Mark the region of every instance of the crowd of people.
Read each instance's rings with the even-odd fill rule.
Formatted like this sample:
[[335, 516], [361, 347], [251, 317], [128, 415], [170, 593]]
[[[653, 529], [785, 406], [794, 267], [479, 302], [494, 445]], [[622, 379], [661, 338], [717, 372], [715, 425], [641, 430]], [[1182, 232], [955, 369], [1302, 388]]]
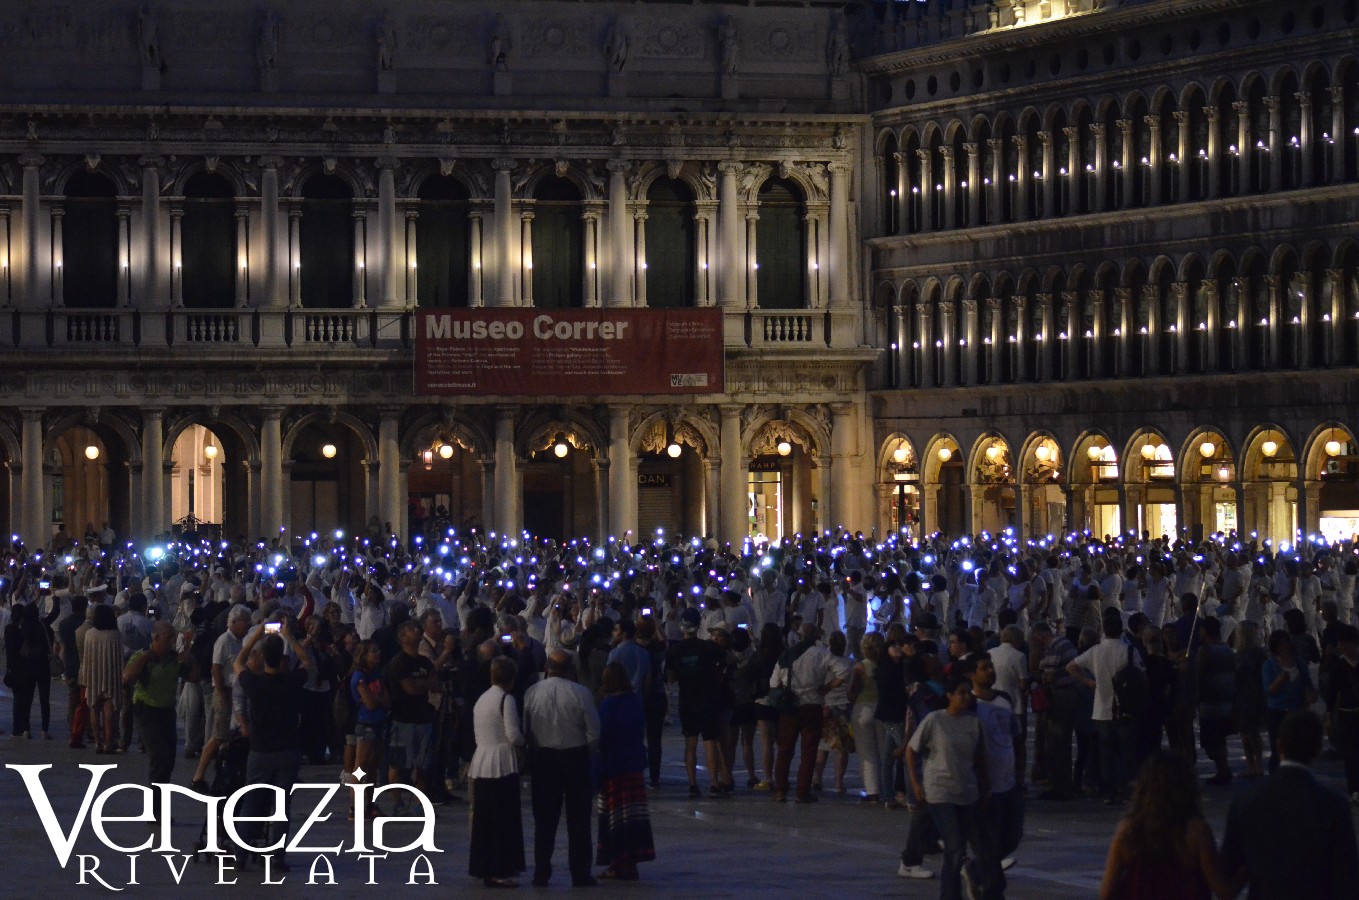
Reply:
[[[37, 548], [12, 538], [0, 582], [14, 735], [51, 737], [50, 682], [67, 680], [70, 745], [113, 754], [144, 746], [153, 783], [172, 778], [181, 728], [195, 788], [206, 791], [232, 749], [247, 744], [246, 782], [291, 785], [303, 760], [418, 788], [438, 802], [472, 801], [471, 875], [504, 886], [526, 870], [519, 800], [521, 774], [530, 778], [535, 884], [548, 884], [558, 820], [565, 809], [572, 883], [625, 879], [654, 857], [646, 789], [659, 787], [666, 722], [680, 726], [689, 796], [701, 798], [699, 743], [710, 797], [722, 799], [743, 788], [806, 805], [845, 786], [855, 756], [865, 803], [908, 812], [900, 876], [935, 878], [924, 857], [940, 852], [940, 896], [1000, 897], [1023, 832], [1025, 796], [1061, 803], [1094, 796], [1115, 807], [1133, 801], [1111, 849], [1108, 880], [1139, 897], [1168, 876], [1146, 859], [1205, 860], [1198, 887], [1234, 897], [1257, 859], [1230, 822], [1221, 854], [1197, 811], [1196, 752], [1213, 762], [1212, 789], [1309, 761], [1311, 716], [1343, 757], [1348, 799], [1359, 806], [1359, 632], [1353, 623], [1359, 561], [1356, 545], [1312, 538], [1291, 546], [1231, 533], [1197, 539], [1078, 533], [1021, 540], [1010, 533], [878, 541], [844, 532], [741, 545], [667, 537], [556, 541], [448, 529], [403, 543], [387, 533], [309, 535], [289, 541], [211, 541], [190, 534], [144, 546], [116, 545], [108, 531]], [[1227, 748], [1238, 737], [1246, 768], [1234, 772]], [[1180, 837], [1161, 834], [1172, 819]]]

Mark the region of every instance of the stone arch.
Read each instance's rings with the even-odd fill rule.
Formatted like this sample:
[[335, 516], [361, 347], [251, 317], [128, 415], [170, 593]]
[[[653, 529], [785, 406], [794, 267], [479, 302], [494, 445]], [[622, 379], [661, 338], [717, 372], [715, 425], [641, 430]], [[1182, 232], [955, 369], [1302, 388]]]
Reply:
[[983, 465], [983, 458], [996, 465], [996, 461], [990, 460], [986, 453], [988, 448], [995, 445], [1003, 445], [1009, 457], [1008, 465], [1009, 471], [1003, 483], [1017, 483], [1015, 462], [1016, 454], [1016, 446], [1005, 433], [998, 429], [986, 429], [973, 442], [967, 453], [967, 472], [969, 484], [986, 483], [1001, 483], [1003, 482], [979, 482], [977, 476]]
[[874, 154], [880, 157], [886, 152], [889, 141], [893, 141], [897, 146], [901, 146], [896, 130], [892, 128], [881, 128], [875, 137], [874, 144]]
[[[678, 169], [674, 177], [688, 186], [696, 200], [717, 200], [715, 179], [705, 178], [699, 165], [691, 162], [685, 162]], [[629, 199], [633, 202], [644, 202], [652, 185], [661, 177], [670, 177], [671, 168], [667, 162], [649, 162], [642, 165], [636, 178], [631, 180], [629, 187]]]
[[176, 170], [167, 191], [169, 195], [182, 196], [189, 181], [196, 175], [203, 173], [219, 176], [229, 183], [236, 197], [245, 197], [256, 193], [238, 167], [229, 161], [221, 160], [214, 163], [210, 168], [207, 161], [203, 159], [190, 159]]
[[1327, 443], [1333, 440], [1350, 447], [1347, 456], [1354, 454], [1356, 438], [1351, 428], [1337, 420], [1328, 420], [1318, 424], [1308, 435], [1304, 443], [1303, 451], [1299, 456], [1302, 466], [1301, 473], [1304, 479], [1310, 481], [1320, 480], [1324, 473], [1325, 464], [1331, 457], [1326, 448]]
[[1290, 63], [1283, 63], [1274, 70], [1268, 81], [1271, 96], [1281, 96], [1290, 81], [1295, 84], [1302, 85], [1296, 68]]
[[[1069, 474], [1069, 458], [1065, 456], [1065, 450], [1062, 442], [1057, 433], [1044, 429], [1032, 432], [1025, 437], [1022, 446], [1013, 454], [1016, 482], [1023, 484], [1048, 484], [1065, 483]], [[1040, 446], [1048, 447], [1050, 451], [1055, 448], [1055, 456], [1045, 460], [1038, 460], [1037, 451]], [[1048, 468], [1058, 474], [1046, 480], [1042, 479], [1042, 468]]]
[[481, 424], [454, 408], [443, 408], [425, 412], [407, 424], [402, 430], [399, 442], [401, 459], [413, 459], [422, 451], [425, 436], [436, 433], [448, 435], [459, 445], [479, 459], [491, 459], [494, 454], [494, 441]]
[[55, 195], [65, 196], [68, 181], [77, 174], [92, 174], [107, 178], [114, 187], [114, 195], [118, 197], [140, 196], [140, 191], [132, 186], [125, 174], [117, 166], [105, 165], [102, 160], [98, 160], [92, 169], [85, 159], [70, 162], [56, 171], [51, 192]]
[[1064, 270], [1059, 266], [1054, 265], [1047, 268], [1042, 277], [1042, 288], [1043, 292], [1052, 292], [1062, 290], [1065, 285], [1066, 279]]
[[580, 193], [582, 202], [604, 200], [602, 181], [598, 184], [590, 177], [579, 162], [574, 160], [559, 168], [554, 162], [545, 162], [531, 169], [520, 182], [516, 183], [515, 198], [529, 200], [534, 199], [539, 186], [544, 179], [550, 176], [563, 177], [570, 181]]
[[720, 440], [717, 432], [706, 418], [683, 409], [664, 409], [651, 412], [635, 425], [629, 438], [629, 447], [634, 456], [645, 452], [644, 447], [650, 434], [659, 425], [663, 428], [668, 421], [673, 425], [673, 437], [678, 444], [691, 446], [699, 456], [705, 458], [715, 456], [720, 452]]
[[422, 166], [413, 173], [409, 181], [406, 199], [418, 199], [424, 183], [432, 177], [451, 177], [464, 187], [471, 201], [492, 199], [493, 194], [488, 192], [485, 181], [475, 176], [466, 164], [454, 164], [446, 170], [440, 162], [431, 162]]
[[1192, 281], [1195, 277], [1202, 278], [1207, 271], [1207, 267], [1202, 258], [1197, 252], [1191, 251], [1181, 258], [1177, 273], [1177, 281]]
[[[1298, 444], [1295, 438], [1286, 427], [1274, 422], [1260, 424], [1251, 429], [1241, 444], [1238, 467], [1238, 474], [1242, 481], [1260, 481], [1260, 470], [1265, 458], [1264, 445], [1268, 435], [1279, 434], [1296, 460], [1298, 456]], [[1270, 440], [1278, 440], [1270, 436]], [[1278, 457], [1277, 451], [1274, 458]]]
[[1055, 127], [1058, 127], [1058, 123], [1066, 119], [1066, 110], [1062, 104], [1053, 102], [1049, 104], [1045, 109], [1042, 115], [1042, 129], [1049, 132], [1053, 131]]
[[[939, 449], [948, 448], [951, 454], [949, 462], [953, 462], [956, 457], [962, 455], [962, 445], [951, 432], [938, 432], [930, 438], [926, 444], [925, 451], [921, 457], [921, 480], [928, 483], [937, 483], [940, 478], [940, 469], [946, 462], [939, 457]], [[966, 467], [967, 459], [961, 460]]]
[[371, 185], [351, 162], [335, 160], [332, 168], [323, 160], [308, 163], [295, 173], [283, 191], [286, 197], [299, 201], [304, 199], [304, 186], [312, 178], [318, 175], [332, 175], [342, 180], [350, 189], [353, 201], [357, 203], [370, 194]]
[[[1145, 483], [1149, 478], [1142, 472], [1144, 461], [1141, 451], [1143, 445], [1153, 441], [1156, 446], [1163, 445], [1169, 448], [1170, 444], [1166, 430], [1156, 427], [1144, 427], [1136, 430], [1127, 441], [1118, 456], [1121, 466], [1121, 475], [1124, 483], [1135, 484]], [[1173, 478], [1176, 461], [1173, 449], [1170, 450], [1171, 458], [1163, 461], [1165, 466], [1171, 470]]]
[[750, 457], [758, 456], [765, 442], [771, 445], [777, 440], [772, 436], [773, 431], [778, 431], [781, 423], [787, 423], [792, 426], [784, 436], [803, 447], [814, 464], [818, 464], [821, 459], [829, 454], [831, 445], [829, 430], [823, 423], [802, 408], [791, 408], [763, 410], [743, 428], [743, 455]]
[[230, 436], [246, 448], [246, 459], [242, 462], [259, 463], [260, 447], [254, 431], [248, 422], [236, 413], [207, 410], [190, 410], [172, 419], [167, 418], [164, 428], [163, 451], [163, 459], [168, 460], [172, 458], [175, 445], [181, 434], [193, 425], [199, 425], [214, 433], [220, 426], [230, 432]]
[[1219, 249], [1213, 253], [1207, 267], [1208, 278], [1217, 278], [1221, 273], [1229, 271], [1236, 272], [1236, 261], [1234, 255], [1226, 249]]
[[376, 439], [367, 424], [352, 414], [341, 410], [328, 409], [304, 414], [291, 423], [285, 430], [282, 442], [282, 458], [286, 460], [291, 459], [295, 442], [308, 426], [314, 423], [342, 425], [349, 429], [359, 441], [363, 448], [366, 460], [378, 460], [378, 452]]
[[[1090, 453], [1091, 448], [1114, 448], [1115, 467], [1121, 463], [1122, 458], [1119, 454], [1117, 441], [1102, 429], [1088, 429], [1081, 432], [1072, 443], [1067, 458], [1067, 478], [1070, 483], [1090, 484], [1097, 483], [1094, 470], [1098, 464], [1097, 460], [1091, 458]], [[1083, 477], [1077, 477], [1076, 472], [1083, 473]]]
[[83, 411], [63, 411], [62, 415], [48, 424], [44, 431], [43, 447], [45, 452], [50, 450], [56, 438], [69, 429], [75, 427], [88, 428], [97, 432], [106, 431], [117, 436], [126, 447], [129, 464], [136, 465], [141, 463], [141, 444], [139, 436], [134, 430], [130, 423], [120, 416], [96, 409], [91, 412]]
[[561, 409], [552, 411], [539, 409], [532, 412], [523, 422], [516, 435], [515, 450], [518, 459], [525, 460], [551, 445], [560, 434], [576, 450], [589, 450], [592, 461], [603, 462], [608, 460], [608, 436], [597, 423], [574, 410]]
[[[1177, 468], [1177, 480], [1183, 483], [1191, 483], [1199, 480], [1200, 474], [1197, 470], [1205, 459], [1220, 459], [1228, 463], [1234, 463], [1238, 458], [1226, 428], [1213, 424], [1199, 425], [1191, 430], [1182, 443], [1176, 456]], [[1209, 457], [1204, 457], [1201, 450], [1205, 440], [1214, 443], [1215, 453]]]
[[952, 145], [960, 134], [966, 134], [966, 129], [963, 122], [959, 119], [951, 119], [944, 128], [944, 140], [945, 144]]
[[[879, 482], [888, 482], [892, 480], [893, 469], [898, 465], [915, 468], [918, 473], [921, 467], [921, 459], [915, 443], [910, 436], [901, 431], [894, 431], [885, 437], [878, 447], [875, 469]], [[900, 447], [904, 447], [907, 451], [905, 458], [899, 464], [895, 458], [895, 451]]]

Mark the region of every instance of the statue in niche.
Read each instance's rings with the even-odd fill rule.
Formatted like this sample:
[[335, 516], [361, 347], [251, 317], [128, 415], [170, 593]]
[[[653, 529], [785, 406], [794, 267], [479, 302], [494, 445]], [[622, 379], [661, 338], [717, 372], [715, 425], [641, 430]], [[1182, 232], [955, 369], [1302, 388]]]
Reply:
[[511, 44], [508, 26], [503, 16], [497, 15], [495, 30], [491, 39], [489, 51], [490, 64], [495, 72], [508, 72], [508, 56], [511, 50]]
[[607, 37], [604, 47], [604, 54], [607, 60], [612, 74], [621, 75], [624, 71], [627, 65], [630, 46], [630, 40], [626, 27], [621, 20], [616, 20]]
[[836, 14], [835, 22], [828, 37], [826, 50], [828, 70], [831, 76], [840, 77], [847, 74], [849, 62], [849, 52], [848, 39], [845, 28], [844, 16]]
[[261, 74], [272, 73], [277, 67], [279, 48], [279, 27], [277, 19], [272, 10], [267, 10], [261, 25], [257, 50], [257, 61]]
[[739, 51], [739, 35], [734, 17], [728, 16], [724, 21], [720, 35], [721, 53], [721, 72], [724, 77], [733, 77], [737, 75]]
[[149, 7], [143, 7], [138, 14], [138, 25], [139, 45], [143, 66], [160, 69], [162, 62], [158, 22], [155, 11]]
[[378, 70], [384, 72], [390, 71], [394, 68], [397, 46], [397, 34], [388, 14], [385, 12], [378, 25], [376, 35]]

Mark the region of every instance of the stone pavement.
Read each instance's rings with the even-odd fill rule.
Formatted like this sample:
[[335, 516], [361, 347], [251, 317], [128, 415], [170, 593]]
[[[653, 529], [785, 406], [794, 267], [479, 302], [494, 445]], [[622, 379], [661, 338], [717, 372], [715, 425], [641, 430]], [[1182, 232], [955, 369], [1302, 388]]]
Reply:
[[[816, 897], [937, 896], [938, 881], [909, 881], [896, 876], [897, 856], [905, 838], [906, 814], [860, 805], [853, 759], [847, 795], [824, 794], [817, 805], [777, 804], [768, 794], [740, 790], [733, 799], [688, 800], [678, 736], [667, 728], [665, 783], [652, 797], [650, 807], [658, 859], [642, 866], [642, 881], [633, 885], [603, 884], [595, 893], [636, 897], [734, 897], [758, 894]], [[177, 888], [170, 866], [153, 852], [140, 853], [132, 886], [127, 855], [106, 848], [87, 821], [66, 869], [60, 867], [20, 776], [12, 770], [0, 768], [0, 829], [6, 860], [0, 898], [108, 894], [91, 877], [80, 887], [77, 854], [99, 856], [99, 874], [127, 897], [172, 891], [177, 900], [255, 896], [267, 891], [259, 864], [242, 871], [220, 870], [212, 859], [184, 864], [202, 825], [201, 807], [178, 802], [172, 834], [178, 854], [169, 858], [183, 873]], [[1109, 838], [1120, 813], [1093, 800], [1057, 803], [1029, 800], [1026, 835], [1009, 876], [1011, 898], [1087, 898], [1096, 894]], [[292, 854], [283, 885], [325, 897], [373, 897], [375, 893], [439, 896], [450, 888], [460, 894], [500, 894], [466, 875], [468, 819], [466, 804], [436, 808], [435, 843], [442, 852], [429, 857], [439, 887], [406, 886], [416, 852], [399, 853], [372, 863], [378, 887], [367, 885], [369, 863], [348, 852], [330, 856], [337, 886], [306, 886], [315, 853]], [[101, 756], [67, 748], [65, 721], [54, 722], [54, 740], [0, 738], [0, 767], [8, 763], [52, 764], [42, 777], [63, 831], [71, 827], [90, 779], [79, 764], [118, 764], [101, 785], [146, 780], [145, 755]], [[330, 819], [311, 830], [310, 846], [351, 845], [353, 827], [345, 820], [346, 796], [333, 798]], [[524, 876], [521, 890], [536, 894], [570, 892], [563, 823], [555, 858], [556, 881], [548, 888], [533, 888]], [[1219, 839], [1231, 788], [1204, 790], [1207, 814]], [[146, 839], [149, 825], [110, 823], [107, 830], [113, 843], [130, 846]], [[337, 767], [304, 767], [303, 782], [334, 783]], [[293, 826], [315, 806], [319, 791], [296, 799]], [[106, 813], [130, 812], [133, 796], [123, 791], [109, 802]], [[525, 789], [523, 813], [528, 860], [532, 867], [532, 820]], [[65, 690], [55, 683], [52, 696], [54, 720], [64, 719]], [[403, 826], [386, 842], [394, 847], [414, 839], [415, 827]], [[193, 765], [181, 757], [176, 764], [175, 782], [187, 785]], [[1323, 778], [1339, 784], [1339, 765], [1331, 759], [1319, 766]], [[0, 698], [0, 727], [12, 725], [8, 693]], [[937, 855], [926, 862], [937, 868]]]

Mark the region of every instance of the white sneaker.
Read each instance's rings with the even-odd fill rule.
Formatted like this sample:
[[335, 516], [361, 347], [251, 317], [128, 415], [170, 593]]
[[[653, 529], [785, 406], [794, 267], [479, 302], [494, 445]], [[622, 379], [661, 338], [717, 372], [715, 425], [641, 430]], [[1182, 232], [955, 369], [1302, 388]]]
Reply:
[[933, 871], [920, 865], [907, 866], [903, 863], [900, 864], [897, 872], [898, 876], [907, 878], [925, 880], [935, 878]]
[[1012, 856], [1002, 859], [1001, 866], [1002, 871], [1007, 871], [1016, 865], [1016, 858]]

